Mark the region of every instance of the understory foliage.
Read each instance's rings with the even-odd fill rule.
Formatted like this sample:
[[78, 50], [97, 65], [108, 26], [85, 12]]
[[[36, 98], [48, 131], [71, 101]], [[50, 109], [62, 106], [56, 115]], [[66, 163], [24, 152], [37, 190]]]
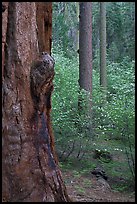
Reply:
[[[52, 119], [56, 143], [56, 148], [58, 152], [58, 155], [61, 160], [67, 160], [70, 156], [79, 160], [88, 158], [88, 155], [96, 149], [105, 149], [110, 152], [112, 152], [117, 149], [125, 155], [129, 168], [132, 177], [134, 177], [134, 167], [135, 157], [134, 153], [135, 123], [135, 109], [134, 86], [135, 82], [134, 71], [134, 66], [135, 62], [128, 59], [128, 57], [121, 62], [117, 63], [107, 61], [107, 76], [108, 80], [107, 101], [105, 101], [99, 83], [99, 73], [97, 61], [94, 62], [93, 77], [92, 106], [92, 118], [89, 118], [84, 112], [80, 114], [79, 111], [78, 102], [79, 94], [87, 101], [87, 95], [84, 90], [79, 91], [78, 78], [78, 58], [66, 58], [61, 50], [54, 48], [52, 52], [56, 62], [55, 66], [54, 91], [52, 97]], [[89, 123], [91, 123], [92, 131], [89, 131]]]
[[[92, 101], [84, 90], [80, 91], [78, 82], [79, 78], [79, 65], [77, 49], [78, 49], [78, 31], [79, 33], [78, 18], [78, 2], [53, 2], [53, 39], [52, 54], [56, 61], [55, 66], [54, 91], [52, 97], [52, 119], [54, 131], [57, 152], [60, 160], [65, 162], [71, 159], [77, 161], [81, 161], [84, 165], [84, 169], [89, 167], [89, 169], [98, 164], [98, 160], [92, 160], [94, 151], [105, 151], [111, 154], [113, 159], [107, 164], [104, 158], [98, 159], [105, 168], [110, 173], [111, 177], [121, 175], [125, 178], [129, 178], [132, 184], [135, 177], [135, 72], [134, 74], [135, 66], [135, 50], [135, 6], [134, 2], [106, 2], [107, 46], [107, 97], [105, 98], [100, 85], [100, 72], [99, 67], [100, 57], [99, 53], [100, 41], [99, 33], [100, 19], [99, 2], [92, 2], [92, 49], [93, 58]], [[91, 101], [92, 106], [91, 115], [87, 113], [86, 101]], [[82, 110], [79, 106], [79, 99], [82, 99]], [[122, 158], [121, 161], [117, 161], [118, 157]]]

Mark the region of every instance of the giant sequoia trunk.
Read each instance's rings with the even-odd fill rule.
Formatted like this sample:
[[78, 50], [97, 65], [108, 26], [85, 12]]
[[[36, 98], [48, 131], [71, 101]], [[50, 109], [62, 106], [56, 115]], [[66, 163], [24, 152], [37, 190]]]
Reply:
[[[46, 202], [50, 201], [57, 202], [69, 202], [70, 200], [67, 194], [60, 170], [58, 166], [58, 161], [56, 155], [50, 117], [51, 105], [51, 94], [53, 89], [54, 65], [52, 58], [47, 53], [50, 53], [51, 49], [51, 13], [52, 3], [49, 2], [38, 5], [34, 2], [3, 2], [7, 10], [3, 9], [2, 30], [3, 37], [2, 41], [3, 45], [2, 53], [3, 79], [2, 94], [3, 98], [2, 102], [2, 114], [3, 119], [2, 124], [2, 190], [3, 202]], [[47, 51], [46, 56], [50, 58], [46, 62], [39, 60], [35, 63], [33, 62], [38, 58], [39, 51]], [[43, 84], [39, 87], [38, 79], [41, 83], [41, 76], [45, 76]], [[39, 18], [38, 12], [39, 12], [39, 7], [44, 14]], [[51, 65], [44, 70], [47, 62]], [[39, 26], [39, 22], [43, 22], [43, 26]], [[33, 71], [35, 65], [36, 72]], [[43, 66], [40, 72], [41, 65]]]

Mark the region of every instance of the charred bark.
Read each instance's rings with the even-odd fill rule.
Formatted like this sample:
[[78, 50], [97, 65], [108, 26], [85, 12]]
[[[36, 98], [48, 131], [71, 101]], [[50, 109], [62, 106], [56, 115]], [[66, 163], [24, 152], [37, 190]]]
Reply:
[[[32, 65], [37, 57], [39, 52], [37, 32], [36, 11], [37, 11], [35, 2], [9, 2], [7, 9], [3, 14], [5, 15], [3, 21], [3, 36], [6, 36], [4, 46], [2, 51], [3, 57], [3, 71], [2, 100], [2, 182], [2, 202], [70, 202], [62, 176], [59, 168], [54, 145], [54, 138], [50, 116], [51, 106], [51, 95], [53, 90], [54, 64], [51, 69], [43, 70], [45, 77], [42, 84], [38, 84], [34, 82], [31, 76], [39, 78], [39, 72], [37, 69], [37, 75], [34, 74], [32, 70]], [[51, 33], [49, 33], [48, 39], [51, 37]], [[32, 92], [36, 89], [36, 95]], [[33, 99], [38, 98], [36, 101]]]

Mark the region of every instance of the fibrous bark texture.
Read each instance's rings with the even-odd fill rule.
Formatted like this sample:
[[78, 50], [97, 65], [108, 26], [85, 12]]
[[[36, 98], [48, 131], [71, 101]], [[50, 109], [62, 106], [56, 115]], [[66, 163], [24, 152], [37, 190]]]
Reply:
[[49, 2], [37, 2], [36, 6], [37, 10], [36, 15], [38, 30], [38, 38], [39, 48], [40, 52], [45, 50], [49, 51], [50, 54], [51, 48], [51, 44], [52, 40], [51, 36], [52, 26], [52, 4]]
[[[69, 202], [70, 200], [67, 194], [66, 190], [58, 164], [54, 144], [54, 139], [50, 117], [51, 105], [51, 94], [53, 90], [54, 65], [54, 61], [50, 55], [45, 55], [49, 57], [46, 60], [39, 58], [39, 47], [37, 31], [38, 27], [36, 17], [37, 7], [37, 3], [33, 2], [3, 2], [7, 9], [3, 12], [2, 25], [3, 42], [2, 53], [3, 78], [2, 91], [2, 173], [2, 202]], [[46, 51], [46, 53], [50, 53], [50, 46], [45, 45], [42, 51]], [[47, 39], [51, 38], [51, 32], [47, 34]], [[40, 74], [45, 77], [40, 79]], [[51, 7], [51, 2], [47, 2], [46, 5], [50, 4]]]

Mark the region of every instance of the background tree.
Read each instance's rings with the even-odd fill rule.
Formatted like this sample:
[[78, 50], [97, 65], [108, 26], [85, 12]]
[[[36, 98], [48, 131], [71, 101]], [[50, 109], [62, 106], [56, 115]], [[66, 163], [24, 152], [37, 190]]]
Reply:
[[[106, 43], [107, 47], [107, 57], [112, 61], [117, 61], [121, 62], [124, 57], [128, 56], [131, 60], [135, 58], [134, 53], [134, 45], [135, 41], [134, 37], [135, 33], [135, 2], [106, 2], [106, 13], [107, 25], [106, 29], [107, 35]], [[68, 3], [60, 2], [53, 2], [53, 37], [54, 35], [53, 42], [53, 46], [56, 47], [60, 46], [64, 52], [65, 56], [71, 57], [76, 56], [76, 52], [77, 52], [75, 44], [76, 40], [76, 31], [78, 30], [77, 25], [77, 2], [66, 2]], [[100, 2], [92, 2], [92, 27], [93, 31], [92, 38], [92, 60], [96, 59], [99, 55], [99, 41], [100, 37], [99, 33], [100, 21]], [[64, 13], [64, 4], [67, 9], [67, 19]], [[99, 68], [99, 60], [98, 62], [98, 70]]]
[[[24, 2], [20, 3], [16, 2], [6, 2], [7, 11], [3, 15], [3, 39], [5, 39], [3, 49], [3, 79], [2, 94], [3, 98], [2, 105], [3, 122], [2, 131], [2, 191], [3, 202], [46, 202], [50, 201], [69, 202], [70, 200], [67, 194], [65, 185], [62, 179], [61, 173], [59, 168], [55, 150], [50, 116], [51, 106], [51, 93], [53, 89], [53, 85], [52, 81], [54, 74], [53, 66], [51, 63], [51, 70], [47, 69], [47, 72], [44, 72], [44, 76], [48, 78], [48, 82], [45, 80], [43, 85], [45, 90], [43, 90], [44, 102], [40, 95], [34, 96], [32, 90], [30, 74], [37, 79], [39, 69], [35, 73], [32, 64], [37, 59], [39, 51], [46, 51], [50, 54], [51, 30], [51, 22], [52, 2], [41, 3], [41, 12], [45, 14], [38, 19], [39, 8], [37, 11], [39, 3], [31, 2]], [[41, 21], [43, 22], [43, 28], [36, 25]], [[42, 102], [43, 107], [39, 110], [39, 101]], [[42, 61], [38, 61], [36, 67], [42, 65]], [[39, 34], [44, 31], [44, 36]], [[37, 111], [41, 110], [41, 114]], [[38, 36], [37, 33], [37, 27], [38, 27]], [[40, 88], [40, 93], [43, 91]], [[35, 104], [33, 98], [33, 96], [35, 99]]]
[[[107, 87], [107, 79], [106, 62], [106, 3], [104, 2], [100, 2], [100, 84], [103, 88], [104, 91], [106, 91]], [[105, 93], [104, 93], [105, 95], [107, 94]]]
[[92, 17], [91, 3], [81, 2], [80, 5], [80, 13], [79, 32], [79, 65], [80, 63], [79, 70], [79, 82], [80, 88], [85, 90], [90, 93], [91, 93], [92, 87], [92, 25], [91, 21]]
[[54, 2], [53, 5], [53, 11], [54, 9], [53, 16], [53, 33], [52, 35], [54, 36], [53, 41], [53, 45], [55, 45], [55, 47], [60, 48], [63, 50], [66, 56], [71, 57], [74, 55], [77, 56], [77, 47], [79, 43], [77, 38], [78, 28], [79, 30], [78, 21], [78, 9], [79, 3], [77, 2]]
[[75, 42], [76, 46], [75, 46], [78, 53], [79, 47], [79, 2], [75, 2], [76, 4], [76, 10], [77, 20], [77, 24], [76, 35], [76, 39], [75, 41], [76, 43]]
[[[107, 14], [106, 13], [107, 23], [107, 48], [108, 58], [112, 61], [117, 61], [121, 62], [122, 61], [124, 57], [128, 56], [131, 60], [135, 58], [134, 53], [134, 45], [135, 41], [134, 37], [135, 29], [135, 3], [133, 2], [110, 2], [106, 4], [106, 8]], [[126, 25], [125, 23], [126, 21]], [[123, 34], [124, 32], [124, 36]]]
[[[80, 2], [80, 6], [79, 25], [79, 82], [80, 90], [84, 90], [88, 93], [86, 93], [87, 100], [86, 101], [82, 99], [82, 98], [80, 93], [78, 104], [79, 109], [80, 113], [84, 111], [87, 116], [88, 114], [89, 120], [90, 122], [88, 123], [91, 124], [91, 105], [92, 85], [92, 3], [90, 2]], [[91, 132], [91, 128], [89, 124], [89, 127], [89, 128]], [[86, 110], [85, 108], [86, 106]]]

